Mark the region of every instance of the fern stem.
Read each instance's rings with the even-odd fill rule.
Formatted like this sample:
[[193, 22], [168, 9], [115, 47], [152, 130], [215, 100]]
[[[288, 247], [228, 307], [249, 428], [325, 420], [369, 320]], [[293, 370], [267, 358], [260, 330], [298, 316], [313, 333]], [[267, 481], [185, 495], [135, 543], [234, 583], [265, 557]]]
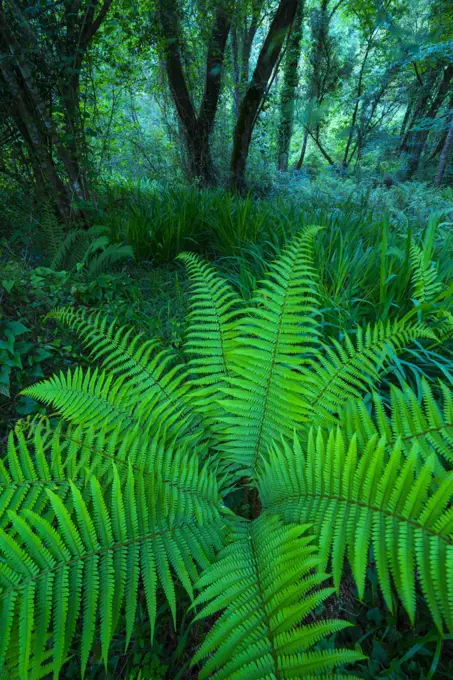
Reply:
[[[408, 524], [422, 531], [428, 535], [439, 538], [439, 534], [434, 529], [430, 529], [419, 523], [403, 515], [396, 514], [381, 507], [364, 503], [352, 498], [342, 496], [322, 494], [309, 494], [301, 492], [296, 495], [288, 495], [284, 498], [273, 502], [271, 506], [273, 510], [277, 506], [281, 506], [285, 504], [289, 501], [297, 501], [303, 499], [314, 499], [332, 501], [354, 505], [395, 519]], [[453, 537], [448, 537], [444, 535], [441, 539], [449, 545], [453, 545]]]

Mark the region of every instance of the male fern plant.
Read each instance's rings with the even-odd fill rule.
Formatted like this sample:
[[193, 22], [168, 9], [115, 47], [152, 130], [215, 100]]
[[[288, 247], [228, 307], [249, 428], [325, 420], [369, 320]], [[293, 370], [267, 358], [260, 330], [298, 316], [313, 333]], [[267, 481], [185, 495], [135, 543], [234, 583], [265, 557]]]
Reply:
[[[390, 610], [399, 598], [413, 622], [416, 612], [416, 592], [421, 590], [438, 631], [453, 631], [453, 476], [449, 472], [453, 450], [452, 394], [443, 386], [445, 408], [442, 414], [428, 385], [424, 388], [423, 405], [413, 408], [414, 396], [409, 386], [392, 396], [392, 414], [376, 393], [374, 415], [365, 406], [365, 398], [376, 391], [382, 371], [413, 342], [439, 342], [431, 325], [408, 320], [360, 328], [353, 335], [327, 344], [324, 338], [313, 250], [318, 227], [310, 227], [296, 237], [269, 270], [250, 301], [243, 302], [213, 268], [191, 253], [180, 256], [194, 285], [185, 346], [185, 360], [132, 330], [80, 309], [58, 309], [50, 315], [79, 333], [98, 368], [57, 375], [26, 390], [27, 395], [50, 405], [60, 420], [43, 421], [30, 430], [12, 432], [0, 466], [0, 664], [9, 678], [59, 677], [77, 637], [83, 678], [94, 642], [100, 642], [102, 657], [107, 662], [111, 640], [121, 620], [125, 620], [126, 649], [132, 636], [140, 586], [144, 591], [152, 636], [156, 627], [158, 590], [163, 592], [176, 623], [176, 579], [191, 597], [194, 618], [209, 618], [209, 630], [192, 662], [201, 665], [200, 678], [333, 678], [363, 656], [360, 649], [324, 648], [317, 643], [347, 627], [347, 621], [314, 618], [313, 612], [340, 587], [347, 560], [360, 597], [364, 591], [369, 559], [375, 560], [382, 594]], [[231, 496], [240, 487], [254, 504], [249, 519], [232, 512]]]

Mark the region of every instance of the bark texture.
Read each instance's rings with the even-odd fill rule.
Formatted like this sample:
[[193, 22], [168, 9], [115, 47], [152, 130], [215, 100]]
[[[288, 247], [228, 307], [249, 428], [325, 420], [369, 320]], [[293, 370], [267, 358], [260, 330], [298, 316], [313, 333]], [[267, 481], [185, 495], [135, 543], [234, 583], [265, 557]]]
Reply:
[[251, 80], [241, 104], [238, 119], [235, 127], [231, 163], [231, 186], [233, 190], [243, 192], [246, 187], [245, 173], [248, 154], [255, 122], [263, 99], [267, 90], [267, 86], [273, 71], [277, 64], [288, 31], [294, 20], [299, 3], [298, 0], [280, 0], [280, 2], [259, 55], [256, 67]]
[[438, 171], [435, 178], [435, 184], [438, 188], [441, 184], [445, 171], [450, 150], [453, 145], [453, 118], [452, 118], [445, 141], [441, 154], [440, 158]]
[[221, 88], [225, 49], [231, 25], [231, 12], [228, 2], [221, 2], [217, 7], [208, 47], [206, 61], [206, 73], [203, 98], [198, 113], [195, 109], [183, 69], [181, 49], [181, 41], [179, 36], [177, 7], [174, 0], [159, 0], [159, 16], [162, 33], [165, 41], [165, 61], [167, 76], [178, 117], [183, 130], [188, 153], [191, 178], [200, 178], [204, 185], [211, 185], [215, 180], [214, 170], [210, 146], [210, 137], [214, 124]]

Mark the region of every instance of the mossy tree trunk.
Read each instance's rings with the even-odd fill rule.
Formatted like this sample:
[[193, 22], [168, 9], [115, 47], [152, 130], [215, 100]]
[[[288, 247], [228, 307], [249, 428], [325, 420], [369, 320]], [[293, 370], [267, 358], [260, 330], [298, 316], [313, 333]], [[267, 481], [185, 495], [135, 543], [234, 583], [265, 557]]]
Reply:
[[301, 47], [303, 30], [304, 10], [305, 0], [300, 0], [289, 41], [283, 73], [283, 83], [280, 100], [280, 121], [278, 137], [278, 164], [279, 170], [284, 172], [288, 170], [290, 144], [293, 132], [296, 95], [299, 80], [298, 73], [298, 69], [301, 53]]

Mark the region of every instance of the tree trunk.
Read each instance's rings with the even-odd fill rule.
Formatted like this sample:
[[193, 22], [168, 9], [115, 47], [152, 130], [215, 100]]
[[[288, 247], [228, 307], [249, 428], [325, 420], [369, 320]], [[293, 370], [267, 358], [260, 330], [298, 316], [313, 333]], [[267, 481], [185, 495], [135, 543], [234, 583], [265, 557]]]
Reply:
[[[410, 142], [407, 149], [409, 155], [407, 168], [405, 176], [407, 180], [411, 179], [417, 170], [429, 135], [430, 129], [426, 128], [421, 130], [414, 130], [411, 136]], [[448, 92], [449, 85], [453, 77], [453, 65], [449, 65], [444, 70], [441, 82], [437, 92], [424, 118], [434, 120]]]
[[250, 60], [253, 43], [259, 24], [259, 16], [263, 0], [253, 0], [251, 10], [251, 18], [250, 25], [248, 25], [246, 16], [242, 17], [242, 23], [233, 23], [231, 31], [232, 35], [233, 78], [234, 84], [234, 95], [236, 119], [239, 117], [240, 104], [248, 86], [249, 78]]
[[178, 25], [177, 8], [174, 0], [159, 0], [159, 15], [162, 31], [166, 42], [165, 59], [167, 75], [176, 110], [184, 132], [189, 159], [190, 171], [193, 179], [198, 178], [206, 185], [212, 184], [215, 179], [210, 147], [210, 137], [214, 124], [220, 93], [226, 44], [231, 25], [231, 11], [227, 2], [220, 3], [216, 12], [207, 52], [205, 85], [203, 97], [198, 115], [195, 110], [187, 84], [182, 64]]
[[[320, 0], [319, 10], [312, 14], [312, 33], [313, 41], [310, 54], [311, 71], [309, 77], [307, 99], [310, 107], [316, 107], [321, 103], [326, 94], [324, 86], [325, 82], [322, 72], [322, 60], [324, 51], [327, 49], [329, 29], [329, 24], [331, 16], [328, 11], [329, 0]], [[315, 135], [312, 134], [312, 120], [306, 122], [304, 141], [301, 156], [296, 167], [302, 166], [306, 148], [306, 135], [310, 135], [314, 139], [319, 149], [319, 137], [320, 127], [318, 122], [315, 128]]]
[[236, 120], [239, 116], [240, 102], [241, 98], [240, 91], [240, 82], [239, 59], [239, 52], [236, 26], [232, 25], [231, 30], [232, 65], [233, 77], [233, 97], [235, 108]]
[[360, 120], [357, 126], [357, 132], [355, 144], [353, 149], [349, 155], [349, 164], [357, 152], [356, 166], [361, 158], [363, 149], [367, 140], [367, 136], [373, 128], [372, 122], [379, 104], [387, 90], [400, 70], [403, 62], [400, 60], [392, 64], [381, 79], [381, 85], [377, 91], [370, 97], [364, 96], [360, 114]]
[[308, 129], [305, 129], [304, 134], [302, 147], [300, 155], [295, 169], [297, 170], [301, 170], [304, 160], [306, 152], [308, 140], [309, 132], [308, 134]]
[[246, 164], [253, 130], [257, 115], [273, 70], [276, 65], [283, 46], [286, 34], [294, 19], [299, 4], [299, 0], [281, 0], [278, 7], [259, 55], [256, 67], [250, 84], [241, 104], [239, 117], [235, 128], [231, 163], [231, 186], [233, 190], [244, 191], [246, 186], [245, 177]]
[[215, 175], [209, 141], [209, 135], [204, 132], [201, 128], [196, 127], [192, 138], [186, 140], [189, 154], [190, 174], [192, 179], [199, 178], [204, 186], [209, 186], [215, 182]]
[[409, 121], [411, 117], [412, 113], [413, 105], [413, 101], [410, 100], [407, 105], [406, 111], [403, 120], [401, 127], [400, 134], [400, 139], [404, 139], [405, 134], [408, 127]]
[[307, 129], [309, 135], [314, 141], [319, 150], [323, 156], [331, 166], [335, 166], [335, 163], [333, 159], [323, 146], [319, 138], [319, 126], [318, 126], [314, 135], [311, 130]]
[[367, 46], [360, 70], [357, 86], [356, 99], [355, 103], [349, 131], [348, 138], [342, 162], [343, 168], [347, 168], [350, 161], [349, 154], [350, 148], [355, 130], [356, 130], [356, 125], [360, 102], [360, 99], [362, 95], [363, 87], [363, 78], [366, 64], [372, 45], [375, 32], [374, 28], [367, 42]]
[[243, 96], [248, 84], [249, 79], [250, 59], [253, 42], [258, 26], [258, 18], [255, 14], [252, 18], [250, 27], [245, 26], [243, 30], [242, 51], [240, 74], [240, 88], [242, 89], [241, 96]]
[[415, 103], [410, 102], [410, 115], [402, 132], [398, 152], [400, 154], [408, 152], [408, 144], [413, 126], [417, 124], [418, 120], [423, 117], [426, 111], [433, 88], [436, 82], [437, 76], [436, 71], [431, 71], [426, 76], [427, 81], [425, 84], [420, 79], [420, 88], [418, 91], [418, 97]]
[[[74, 207], [74, 202], [85, 202], [88, 197], [78, 144], [80, 136], [79, 75], [82, 62], [91, 39], [99, 28], [110, 7], [112, 0], [106, 0], [100, 7], [97, 2], [65, 4], [62, 21], [74, 28], [73, 33], [52, 34], [52, 49], [48, 48], [40, 33], [41, 26], [35, 29], [34, 25], [22, 12], [18, 3], [12, 2], [0, 6], [0, 72], [10, 94], [9, 113], [23, 140], [40, 194], [50, 196], [62, 221], [76, 220], [86, 227], [88, 223], [83, 207]], [[63, 113], [65, 134], [61, 133], [55, 122], [53, 112], [53, 102], [57, 103]]]
[[450, 149], [453, 144], [453, 118], [452, 118], [448, 132], [442, 151], [439, 163], [439, 167], [435, 179], [435, 186], [439, 187], [441, 184], [447, 163], [449, 153]]
[[[432, 159], [442, 152], [449, 130], [448, 126], [440, 136], [438, 141], [429, 158]], [[446, 111], [447, 120], [450, 113], [453, 115], [453, 92], [450, 97], [449, 101], [447, 105], [447, 113]]]
[[9, 108], [12, 119], [21, 136], [28, 153], [36, 184], [41, 195], [45, 195], [54, 202], [61, 220], [66, 223], [71, 215], [71, 198], [69, 187], [64, 184], [57, 172], [52, 157], [52, 151], [46, 131], [30, 97], [26, 98], [6, 60], [2, 60], [0, 64], [0, 69], [5, 82], [12, 96], [12, 101]]
[[280, 102], [280, 121], [278, 143], [279, 148], [278, 153], [278, 164], [279, 170], [284, 172], [288, 171], [290, 145], [293, 132], [295, 102], [298, 83], [298, 68], [301, 52], [301, 45], [303, 26], [304, 0], [300, 0], [298, 9], [295, 16], [294, 23], [290, 37], [283, 76], [283, 83]]

